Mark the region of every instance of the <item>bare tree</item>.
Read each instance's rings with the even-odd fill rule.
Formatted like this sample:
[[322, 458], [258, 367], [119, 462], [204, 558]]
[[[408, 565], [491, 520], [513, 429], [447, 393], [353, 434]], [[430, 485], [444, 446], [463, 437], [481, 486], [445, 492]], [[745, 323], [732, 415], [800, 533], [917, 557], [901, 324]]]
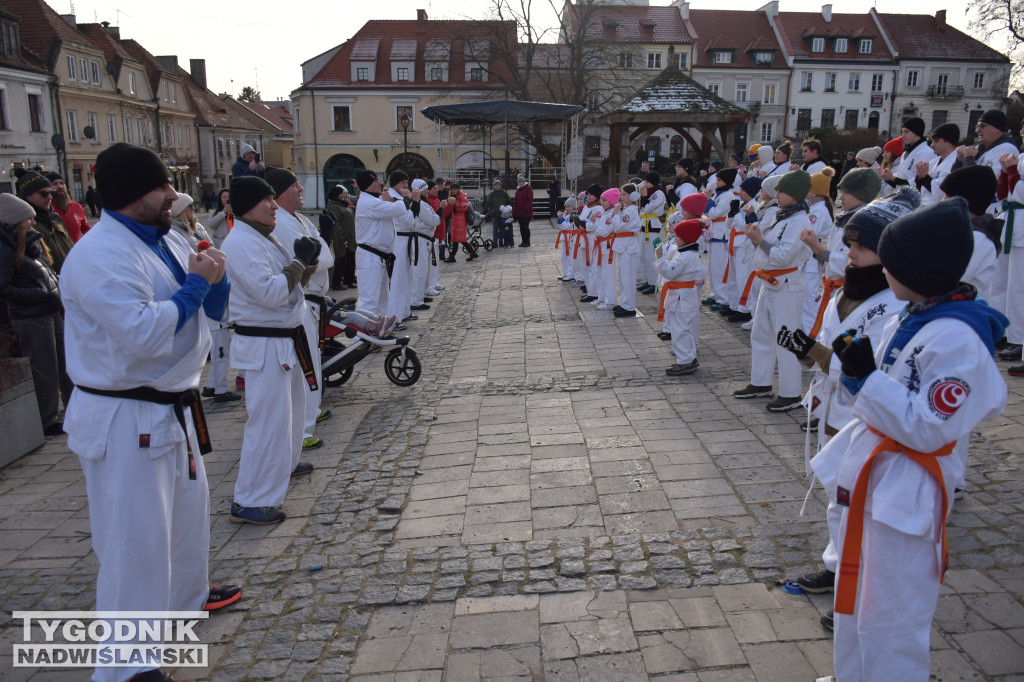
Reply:
[[1024, 0], [969, 0], [968, 12], [973, 15], [969, 27], [988, 43], [996, 38], [1003, 38], [1006, 42], [1007, 53], [1013, 65], [1012, 70], [1014, 80], [1020, 80], [1024, 55]]

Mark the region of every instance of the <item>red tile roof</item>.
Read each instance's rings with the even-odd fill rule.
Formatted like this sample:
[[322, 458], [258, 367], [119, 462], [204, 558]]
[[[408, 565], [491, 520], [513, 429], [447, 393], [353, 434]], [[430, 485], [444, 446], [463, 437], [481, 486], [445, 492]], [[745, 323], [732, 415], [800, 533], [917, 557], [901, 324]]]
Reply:
[[20, 17], [22, 21], [19, 31], [23, 47], [36, 55], [52, 68], [55, 67], [61, 42], [84, 47], [96, 48], [87, 37], [74, 28], [66, 21], [43, 0], [0, 0], [0, 7]]
[[150, 81], [152, 90], [155, 95], [158, 91], [159, 81], [161, 75], [165, 75], [178, 78], [178, 74], [171, 72], [167, 67], [135, 40], [131, 39], [125, 39], [120, 41], [120, 45], [131, 54], [133, 58], [144, 66], [147, 76]]
[[267, 120], [272, 124], [279, 128], [283, 133], [294, 133], [294, 118], [292, 113], [282, 106], [272, 106], [259, 102], [252, 102], [240, 101], [241, 104], [256, 114]]
[[945, 23], [940, 24], [933, 15], [902, 14], [880, 14], [881, 18], [893, 40], [902, 59], [986, 61], [1009, 62], [1009, 58], [1005, 55]]
[[224, 102], [212, 92], [200, 86], [185, 69], [178, 68], [179, 74], [182, 80], [193, 112], [196, 116], [196, 126], [203, 126], [223, 127], [256, 131], [257, 129], [242, 115], [226, 106]]
[[[11, 68], [40, 73], [47, 73], [46, 69], [46, 65], [38, 55], [25, 48], [23, 42], [19, 41], [19, 49], [17, 54], [7, 54], [6, 51], [0, 53], [0, 65]], [[9, 12], [3, 12], [4, 18], [21, 26], [20, 17]]]
[[585, 23], [585, 36], [589, 39], [605, 42], [656, 43], [688, 44], [694, 42], [693, 33], [681, 16], [679, 9], [674, 7], [631, 6], [617, 5], [612, 6], [571, 4], [566, 3], [565, 7], [569, 14], [574, 34], [579, 21]]
[[129, 60], [140, 67], [144, 66], [137, 59], [118, 43], [116, 39], [100, 24], [92, 23], [79, 23], [78, 30], [88, 38], [91, 43], [103, 51], [106, 62], [115, 64], [119, 70], [122, 60]]
[[[515, 23], [510, 21], [372, 20], [365, 23], [303, 87], [334, 87], [346, 85], [357, 85], [361, 88], [395, 88], [453, 86], [471, 87], [475, 90], [502, 87], [502, 79], [511, 83], [512, 77], [504, 53], [508, 51], [517, 52]], [[430, 42], [434, 48], [438, 40], [448, 40], [451, 44], [449, 63], [449, 82], [442, 84], [426, 79], [424, 52]], [[467, 82], [464, 78], [466, 55], [472, 48], [468, 45], [474, 40], [490, 40], [489, 76], [487, 82]], [[415, 54], [415, 59], [394, 59], [398, 61], [415, 61], [415, 67], [409, 81], [395, 82], [391, 81], [391, 63], [393, 54]], [[351, 68], [352, 62], [370, 60], [376, 59], [376, 81], [354, 83]], [[410, 47], [415, 40], [415, 51]]]
[[[786, 68], [784, 53], [778, 44], [767, 18], [761, 11], [720, 10], [690, 10], [690, 22], [696, 31], [696, 48], [693, 54], [693, 67], [730, 69], [764, 67], [754, 62], [754, 52], [773, 52], [775, 56], [774, 68]], [[715, 64], [709, 48], [734, 49], [733, 64]]]
[[[882, 33], [869, 13], [861, 14], [831, 14], [831, 21], [827, 22], [820, 12], [781, 12], [775, 18], [776, 25], [785, 36], [795, 58], [799, 60], [876, 61], [890, 61], [894, 58], [883, 39]], [[834, 52], [834, 42], [830, 39], [825, 40], [825, 50], [819, 53], [811, 51], [811, 41], [812, 37], [847, 37], [849, 41], [846, 53]], [[858, 49], [857, 38], [873, 38], [872, 52], [868, 54], [861, 54]]]

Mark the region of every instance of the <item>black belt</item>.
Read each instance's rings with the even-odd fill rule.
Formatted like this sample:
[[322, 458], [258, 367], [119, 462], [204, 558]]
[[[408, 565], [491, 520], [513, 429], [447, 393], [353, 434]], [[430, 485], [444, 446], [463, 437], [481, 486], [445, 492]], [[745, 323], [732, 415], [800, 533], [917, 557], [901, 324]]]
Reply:
[[418, 233], [413, 231], [398, 231], [396, 235], [408, 238], [407, 247], [407, 255], [414, 266], [418, 265], [419, 255], [419, 246]]
[[322, 351], [326, 340], [327, 312], [328, 307], [325, 297], [309, 294], [305, 294], [305, 300], [318, 304], [320, 315], [318, 322], [318, 338], [319, 350]]
[[301, 324], [293, 328], [280, 328], [249, 326], [235, 324], [234, 328], [237, 335], [256, 337], [283, 338], [292, 338], [302, 371], [311, 392], [319, 389], [308, 342], [304, 329]]
[[393, 253], [386, 252], [364, 244], [358, 244], [357, 246], [379, 257], [385, 263], [388, 277], [390, 282], [396, 258]]
[[[186, 436], [187, 455], [190, 480], [197, 480], [194, 454], [189, 440], [184, 415], [184, 408], [189, 406], [195, 425], [200, 454], [209, 454], [213, 449], [198, 389], [191, 389], [181, 392], [167, 392], [147, 387], [116, 390], [98, 389], [76, 384], [75, 388], [88, 393], [109, 397], [128, 399], [173, 406], [175, 415]], [[141, 434], [139, 447], [149, 447], [148, 434]]]

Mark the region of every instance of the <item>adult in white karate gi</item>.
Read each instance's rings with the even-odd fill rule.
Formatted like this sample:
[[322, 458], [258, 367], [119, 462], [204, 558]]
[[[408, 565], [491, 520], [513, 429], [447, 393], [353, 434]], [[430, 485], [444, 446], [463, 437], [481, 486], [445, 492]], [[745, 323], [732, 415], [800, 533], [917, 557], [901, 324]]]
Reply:
[[[239, 587], [208, 585], [209, 494], [202, 454], [209, 451], [209, 435], [203, 423], [196, 425], [194, 415], [201, 416], [198, 383], [211, 343], [205, 316], [223, 317], [230, 291], [223, 253], [214, 249], [195, 255], [180, 234], [171, 231], [170, 208], [177, 197], [166, 166], [152, 151], [119, 142], [98, 155], [95, 175], [104, 210], [99, 223], [76, 245], [62, 267], [61, 286], [65, 317], [67, 372], [76, 385], [64, 421], [69, 447], [78, 455], [86, 480], [93, 548], [99, 562], [96, 603], [98, 611], [193, 611], [218, 608], [239, 599]], [[93, 680], [118, 682], [144, 672], [152, 680], [170, 679], [150, 665], [124, 668], [97, 668]]]
[[413, 191], [419, 192], [420, 200], [414, 223], [414, 230], [417, 236], [417, 245], [414, 249], [415, 262], [413, 267], [410, 291], [411, 310], [416, 311], [428, 310], [430, 301], [424, 300], [431, 297], [426, 293], [431, 261], [431, 246], [434, 240], [433, 234], [440, 222], [440, 216], [436, 213], [428, 199], [429, 187], [428, 183], [421, 179], [416, 179], [410, 184]]
[[246, 405], [248, 416], [244, 431], [239, 470], [230, 515], [230, 522], [267, 525], [282, 522], [286, 514], [281, 510], [290, 477], [311, 473], [312, 465], [299, 462], [305, 422], [306, 392], [319, 389], [303, 324], [307, 309], [303, 291], [316, 269], [321, 242], [307, 236], [296, 239], [286, 246], [274, 235], [278, 209], [272, 187], [261, 178], [249, 176], [236, 179], [231, 186], [231, 203], [236, 215], [235, 225], [222, 245], [229, 260], [228, 271], [233, 283], [230, 317], [236, 329], [231, 353], [232, 366], [246, 370]]
[[356, 259], [359, 297], [356, 308], [382, 315], [387, 314], [389, 307], [390, 270], [395, 260], [394, 247], [396, 236], [395, 220], [403, 218], [407, 212], [403, 202], [397, 200], [388, 192], [383, 192], [383, 185], [374, 172], [364, 170], [357, 174], [356, 180], [361, 192], [356, 207], [356, 236], [358, 244]]
[[[992, 169], [998, 180], [1003, 171], [1000, 159], [1005, 154], [1017, 155], [1019, 151], [1009, 135], [1010, 127], [1005, 113], [997, 109], [992, 109], [984, 112], [976, 124], [975, 133], [980, 141], [978, 145], [967, 145], [958, 147], [956, 151], [957, 157], [963, 166], [978, 165], [986, 166]], [[989, 212], [997, 213], [998, 207], [994, 201]]]
[[914, 180], [917, 176], [917, 162], [930, 162], [936, 155], [925, 137], [925, 124], [922, 118], [916, 117], [911, 117], [903, 121], [902, 128], [902, 136], [904, 147], [899, 166], [894, 169], [882, 169], [880, 173], [883, 180], [892, 185], [914, 184]]
[[916, 165], [916, 175], [912, 183], [921, 194], [921, 205], [925, 206], [941, 201], [944, 197], [940, 187], [941, 183], [952, 170], [956, 159], [956, 149], [960, 136], [960, 129], [956, 124], [948, 123], [939, 126], [933, 130], [930, 137], [932, 148], [936, 155], [929, 161], [919, 161]]
[[413, 276], [419, 240], [416, 229], [416, 218], [419, 212], [420, 192], [409, 190], [409, 177], [404, 171], [394, 171], [389, 178], [389, 188], [387, 192], [395, 201], [407, 209], [402, 215], [394, 219], [395, 237], [391, 251], [395, 256], [394, 265], [389, 287], [387, 314], [396, 316], [400, 320], [405, 320], [411, 316]]

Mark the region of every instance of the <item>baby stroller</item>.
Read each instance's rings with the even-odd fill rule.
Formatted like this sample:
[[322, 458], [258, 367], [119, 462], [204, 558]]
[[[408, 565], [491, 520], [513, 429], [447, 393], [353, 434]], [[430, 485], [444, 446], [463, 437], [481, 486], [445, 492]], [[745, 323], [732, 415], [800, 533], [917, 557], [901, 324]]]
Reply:
[[[375, 336], [344, 320], [344, 310], [352, 310], [356, 301], [355, 297], [332, 303], [327, 311], [326, 338], [322, 352], [322, 369], [323, 383], [328, 387], [336, 387], [345, 384], [353, 374], [355, 365], [374, 350], [386, 347], [392, 348], [385, 357], [384, 366], [385, 375], [394, 384], [404, 387], [413, 386], [421, 376], [421, 363], [415, 350], [409, 346], [409, 336], [395, 337], [390, 334], [384, 337]], [[353, 341], [348, 347], [334, 338], [342, 334]]]
[[490, 213], [480, 214], [470, 202], [470, 210], [467, 216], [467, 239], [469, 244], [477, 251], [482, 245], [485, 251], [490, 252], [495, 246], [494, 242], [490, 239], [484, 239], [482, 232], [482, 227], [490, 218]]

